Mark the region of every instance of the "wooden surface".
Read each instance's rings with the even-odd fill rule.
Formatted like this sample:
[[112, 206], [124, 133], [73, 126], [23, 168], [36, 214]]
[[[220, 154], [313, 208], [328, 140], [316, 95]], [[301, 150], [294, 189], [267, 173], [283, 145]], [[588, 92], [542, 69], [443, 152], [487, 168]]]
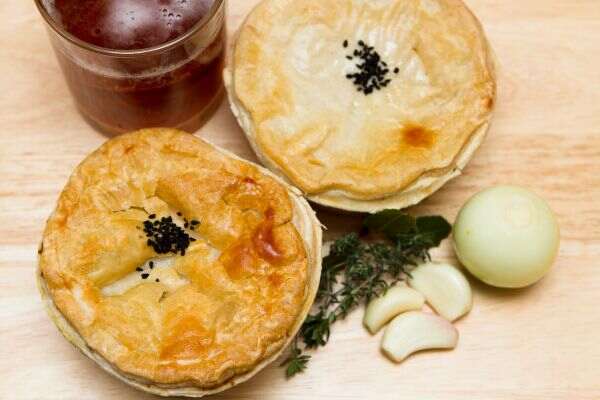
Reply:
[[[562, 237], [560, 257], [552, 273], [538, 285], [522, 291], [494, 290], [474, 282], [475, 302], [473, 312], [457, 324], [462, 338], [456, 351], [419, 354], [400, 365], [392, 364], [378, 353], [379, 337], [371, 337], [361, 326], [362, 310], [355, 311], [347, 321], [335, 327], [330, 345], [316, 353], [306, 374], [286, 382], [282, 370], [274, 365], [249, 382], [214, 399], [458, 399], [600, 400], [600, 132], [600, 0], [469, 0], [469, 4], [482, 21], [500, 62], [500, 95], [495, 121], [489, 137], [463, 175], [412, 211], [419, 213], [440, 213], [453, 220], [462, 203], [477, 191], [492, 184], [507, 183], [529, 186], [548, 200], [560, 218]], [[0, 160], [0, 399], [147, 399], [154, 398], [131, 389], [100, 370], [63, 339], [43, 311], [34, 281], [36, 250], [44, 224], [66, 179], [77, 163], [105, 139], [77, 115], [32, 0], [2, 0], [0, 6]], [[215, 117], [198, 134], [253, 160], [249, 147], [224, 103]], [[319, 213], [332, 238], [358, 221], [356, 216]], [[230, 0], [229, 29], [234, 30], [256, 0]], [[435, 255], [441, 259], [453, 259], [448, 241]]]

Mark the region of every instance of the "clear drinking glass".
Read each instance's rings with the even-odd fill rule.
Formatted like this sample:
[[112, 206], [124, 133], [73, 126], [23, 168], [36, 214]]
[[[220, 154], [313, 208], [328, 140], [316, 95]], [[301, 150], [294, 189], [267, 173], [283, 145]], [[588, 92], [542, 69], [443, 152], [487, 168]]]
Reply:
[[147, 127], [173, 127], [192, 132], [198, 129], [215, 111], [223, 95], [222, 71], [224, 64], [226, 41], [225, 14], [226, 0], [215, 0], [209, 12], [188, 31], [175, 39], [157, 46], [138, 50], [115, 50], [96, 46], [83, 41], [72, 35], [53, 19], [41, 0], [34, 0], [46, 22], [51, 42], [62, 70], [79, 111], [91, 124], [105, 133], [116, 134]]

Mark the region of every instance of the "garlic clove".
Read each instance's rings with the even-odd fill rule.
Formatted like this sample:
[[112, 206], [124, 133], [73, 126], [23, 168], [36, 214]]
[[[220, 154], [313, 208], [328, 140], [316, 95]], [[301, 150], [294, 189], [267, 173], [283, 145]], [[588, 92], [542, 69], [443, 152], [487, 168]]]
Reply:
[[416, 310], [420, 310], [423, 306], [425, 302], [425, 298], [422, 294], [403, 283], [391, 288], [382, 296], [371, 301], [367, 307], [364, 316], [363, 323], [368, 330], [373, 334], [377, 333], [384, 325], [397, 315], [407, 311]]
[[455, 327], [448, 321], [434, 314], [429, 314], [417, 311], [411, 311], [398, 316], [387, 326], [382, 340], [381, 347], [384, 354], [394, 362], [401, 362], [413, 353], [424, 350], [437, 349], [452, 349], [456, 347], [459, 335]]
[[438, 314], [450, 321], [453, 321], [468, 313], [472, 307], [472, 292], [469, 282], [461, 272], [453, 266], [448, 264], [428, 263], [420, 266], [411, 272], [411, 276], [408, 281], [409, 285], [424, 295], [427, 302]]

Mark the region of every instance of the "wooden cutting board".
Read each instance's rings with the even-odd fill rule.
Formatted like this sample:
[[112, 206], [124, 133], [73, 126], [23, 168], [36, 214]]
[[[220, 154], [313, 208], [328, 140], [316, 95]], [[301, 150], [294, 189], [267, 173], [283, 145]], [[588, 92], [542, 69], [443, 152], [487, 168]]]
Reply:
[[[463, 202], [480, 189], [498, 183], [526, 185], [547, 199], [558, 214], [562, 228], [561, 255], [552, 273], [537, 286], [519, 291], [496, 290], [472, 281], [475, 293], [474, 310], [457, 324], [461, 335], [459, 347], [453, 352], [428, 352], [395, 366], [378, 352], [379, 336], [373, 338], [361, 327], [362, 309], [334, 328], [330, 345], [315, 353], [307, 372], [287, 382], [275, 364], [254, 379], [214, 399], [324, 399], [499, 400], [600, 399], [600, 0], [467, 0], [486, 28], [500, 63], [498, 109], [489, 137], [463, 175], [411, 212], [442, 214], [452, 221]], [[36, 248], [45, 221], [71, 171], [81, 159], [106, 139], [83, 122], [74, 108], [32, 0], [2, 0], [0, 4], [0, 154], [0, 399], [153, 399], [108, 376], [66, 342], [45, 315], [34, 282]], [[225, 103], [199, 135], [254, 161], [253, 155]], [[329, 229], [327, 235], [330, 239], [357, 225], [359, 217], [319, 212], [319, 216]], [[233, 33], [256, 0], [229, 0], [229, 30]], [[454, 260], [448, 240], [435, 254], [437, 259]]]

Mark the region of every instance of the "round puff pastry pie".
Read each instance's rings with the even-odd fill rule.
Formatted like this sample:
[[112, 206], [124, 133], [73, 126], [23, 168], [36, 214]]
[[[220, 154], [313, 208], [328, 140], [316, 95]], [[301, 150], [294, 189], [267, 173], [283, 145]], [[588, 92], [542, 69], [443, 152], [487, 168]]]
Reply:
[[386, 208], [403, 208], [417, 203], [459, 174], [482, 141], [489, 125], [496, 94], [496, 86], [492, 53], [479, 22], [460, 0], [263, 0], [251, 13], [240, 29], [229, 65], [224, 74], [232, 109], [258, 156], [265, 165], [297, 186], [314, 202], [344, 210], [373, 212]]
[[249, 378], [276, 358], [299, 329], [314, 299], [320, 276], [321, 227], [309, 205], [297, 192], [268, 171], [225, 152], [189, 134], [170, 129], [152, 129], [115, 137], [85, 159], [70, 178], [46, 227], [40, 252], [38, 280], [41, 292], [52, 318], [67, 339], [111, 374], [140, 389], [160, 395], [200, 396], [224, 390]]

